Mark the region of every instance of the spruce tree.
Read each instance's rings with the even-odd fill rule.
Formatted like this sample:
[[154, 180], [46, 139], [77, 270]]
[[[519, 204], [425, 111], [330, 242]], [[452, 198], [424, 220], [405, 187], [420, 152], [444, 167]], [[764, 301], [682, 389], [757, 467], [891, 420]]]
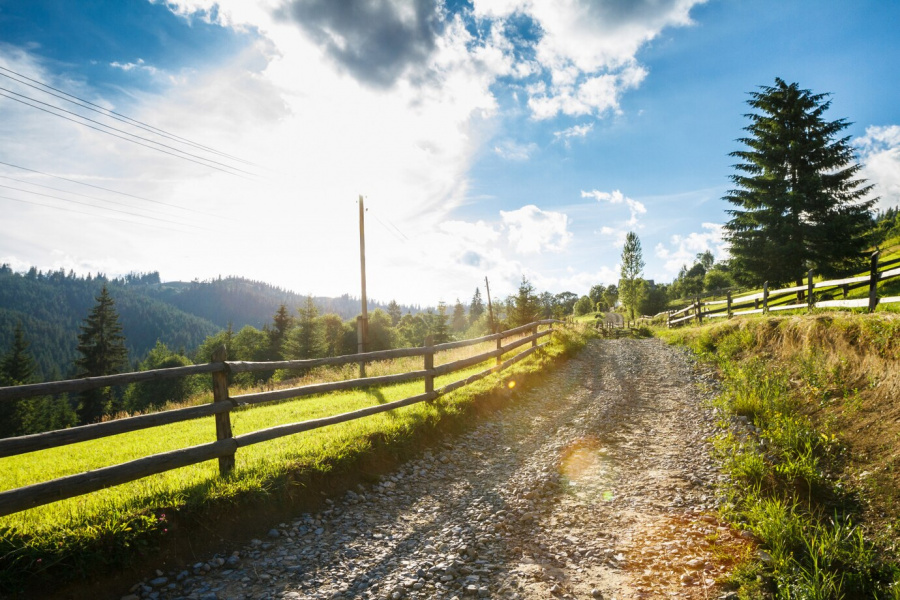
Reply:
[[[77, 350], [80, 355], [75, 362], [79, 377], [94, 377], [119, 373], [128, 363], [128, 354], [113, 300], [105, 284], [96, 299], [97, 303], [80, 327]], [[90, 423], [96, 421], [109, 412], [115, 410], [115, 396], [111, 388], [89, 390], [81, 394], [78, 415], [81, 423]]]
[[[0, 359], [0, 386], [11, 386], [33, 383], [36, 370], [34, 359], [28, 350], [28, 343], [25, 338], [21, 324], [17, 324], [14, 333], [13, 343], [9, 351]], [[14, 400], [0, 401], [0, 438], [10, 437], [21, 433], [21, 422], [22, 418], [21, 409], [22, 401]]]
[[635, 311], [640, 299], [641, 289], [639, 279], [645, 265], [642, 256], [642, 251], [639, 237], [633, 232], [628, 232], [621, 256], [620, 279], [618, 290], [618, 296], [629, 311], [631, 320], [635, 319]]
[[795, 282], [801, 284], [805, 270], [812, 268], [824, 276], [834, 276], [864, 267], [864, 251], [870, 246], [870, 208], [875, 200], [864, 200], [872, 187], [857, 177], [860, 167], [855, 161], [848, 137], [837, 137], [850, 124], [843, 119], [828, 121], [822, 117], [831, 104], [827, 94], [814, 94], [776, 77], [775, 86], [761, 86], [760, 91], [751, 92], [748, 104], [758, 112], [747, 114], [751, 122], [744, 128], [750, 135], [737, 140], [748, 147], [730, 154], [741, 160], [731, 178], [737, 187], [723, 198], [736, 207], [727, 211], [733, 217], [725, 226], [735, 275], [741, 283], [756, 285], [766, 281], [775, 286]]
[[269, 360], [283, 360], [284, 356], [283, 348], [286, 337], [294, 322], [293, 318], [290, 314], [285, 304], [281, 303], [273, 318], [272, 328], [268, 330], [269, 342]]
[[539, 319], [540, 315], [540, 309], [539, 298], [536, 293], [534, 286], [523, 276], [516, 296], [513, 299], [509, 312], [509, 323], [510, 327], [516, 327], [530, 323]]
[[402, 317], [402, 311], [399, 305], [396, 301], [392, 299], [388, 306], [388, 311], [387, 311], [391, 318], [392, 327], [396, 327], [399, 323]]
[[470, 324], [475, 323], [481, 315], [485, 312], [486, 308], [480, 293], [480, 289], [476, 287], [476, 289], [469, 307], [469, 318]]
[[465, 331], [468, 325], [468, 321], [465, 308], [457, 297], [454, 307], [451, 322], [453, 330], [458, 333]]

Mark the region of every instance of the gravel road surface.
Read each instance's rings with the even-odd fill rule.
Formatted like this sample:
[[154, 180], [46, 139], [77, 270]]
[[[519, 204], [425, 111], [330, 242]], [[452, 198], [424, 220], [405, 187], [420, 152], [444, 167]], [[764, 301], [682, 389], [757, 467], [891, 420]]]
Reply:
[[704, 401], [712, 394], [713, 378], [681, 351], [654, 339], [594, 340], [577, 356], [554, 370], [542, 385], [519, 393], [513, 404], [485, 418], [466, 433], [406, 463], [374, 485], [362, 486], [330, 501], [318, 513], [300, 514], [228, 554], [214, 556], [178, 571], [150, 574], [123, 596], [123, 600], [188, 598], [205, 600], [477, 598], [728, 598], [715, 582], [744, 541], [715, 518], [715, 483], [721, 477], [710, 455], [709, 437], [715, 433], [715, 417]]

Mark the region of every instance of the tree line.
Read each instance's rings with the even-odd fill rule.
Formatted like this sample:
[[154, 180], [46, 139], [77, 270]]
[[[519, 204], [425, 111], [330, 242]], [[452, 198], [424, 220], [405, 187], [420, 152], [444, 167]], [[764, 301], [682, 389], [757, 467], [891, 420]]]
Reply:
[[[247, 324], [236, 331], [230, 322], [225, 329], [209, 335], [189, 354], [182, 345], [176, 349], [158, 340], [142, 360], [132, 364], [117, 305], [108, 285], [104, 282], [90, 311], [78, 327], [76, 356], [68, 373], [75, 378], [109, 375], [134, 370], [152, 370], [210, 362], [215, 351], [225, 345], [229, 360], [270, 361], [319, 358], [357, 353], [357, 319], [345, 319], [333, 312], [322, 312], [314, 297], [308, 296], [294, 309], [282, 303], [262, 328]], [[367, 351], [422, 346], [429, 335], [435, 343], [476, 337], [543, 319], [571, 314], [578, 297], [573, 293], [539, 293], [524, 276], [516, 293], [488, 306], [478, 287], [466, 305], [458, 299], [452, 306], [440, 301], [436, 308], [414, 313], [394, 301], [369, 313]], [[199, 393], [209, 390], [209, 377], [191, 376], [176, 379], [132, 384], [121, 389], [110, 387], [77, 394], [52, 396], [0, 403], [0, 437], [23, 435], [95, 422], [122, 414], [132, 414], [157, 410], [168, 404], [182, 403]], [[39, 382], [42, 378], [22, 324], [17, 323], [9, 349], [0, 356], [0, 387]], [[276, 382], [295, 373], [272, 372], [238, 374], [231, 383], [242, 385]]]

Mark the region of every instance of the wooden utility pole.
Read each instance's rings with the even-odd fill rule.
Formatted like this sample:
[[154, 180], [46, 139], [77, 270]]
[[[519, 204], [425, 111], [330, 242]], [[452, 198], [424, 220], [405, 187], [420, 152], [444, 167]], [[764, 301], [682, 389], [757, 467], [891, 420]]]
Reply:
[[[365, 254], [364, 201], [363, 196], [359, 195], [359, 203], [360, 259], [361, 271], [361, 317], [358, 322], [358, 352], [362, 353], [366, 352], [368, 337], [368, 328], [367, 305], [366, 282]], [[365, 378], [365, 363], [360, 362], [360, 377]]]
[[486, 289], [487, 298], [488, 302], [489, 314], [491, 333], [495, 333], [494, 319], [493, 315], [491, 298], [488, 279], [489, 278], [485, 277]]

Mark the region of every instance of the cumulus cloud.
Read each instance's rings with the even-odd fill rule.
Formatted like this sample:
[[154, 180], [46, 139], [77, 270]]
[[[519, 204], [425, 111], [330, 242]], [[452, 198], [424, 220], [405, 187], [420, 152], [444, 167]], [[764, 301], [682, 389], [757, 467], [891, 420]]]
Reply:
[[501, 211], [500, 215], [508, 236], [509, 242], [516, 252], [522, 254], [537, 254], [545, 251], [560, 252], [568, 245], [572, 238], [572, 234], [568, 230], [568, 216], [563, 213], [552, 211], [544, 211], [533, 205], [529, 205], [514, 211]]
[[674, 277], [683, 265], [691, 266], [695, 261], [697, 255], [710, 250], [718, 261], [727, 257], [727, 244], [723, 237], [723, 225], [714, 223], [702, 223], [702, 231], [690, 233], [686, 235], [672, 235], [668, 245], [661, 242], [657, 244], [654, 250], [657, 257], [664, 260], [665, 276]]
[[630, 218], [623, 223], [629, 227], [634, 227], [638, 226], [638, 216], [646, 214], [647, 210], [644, 204], [631, 198], [627, 197], [619, 190], [615, 190], [612, 192], [603, 192], [596, 190], [589, 191], [581, 191], [581, 198], [593, 198], [600, 202], [608, 202], [612, 204], [626, 204], [630, 213]]
[[874, 193], [879, 197], [878, 208], [883, 209], [900, 206], [900, 126], [896, 125], [889, 126], [873, 126], [867, 127], [865, 135], [853, 140], [853, 145], [859, 150], [862, 167], [862, 176], [875, 186]]
[[643, 45], [657, 37], [664, 28], [690, 25], [690, 8], [704, 0], [609, 0], [601, 2], [592, 0], [475, 0], [473, 9], [476, 16], [487, 19], [529, 18], [542, 33], [533, 48], [536, 62], [549, 81], [545, 87], [532, 87], [528, 104], [535, 119], [551, 118], [559, 114], [572, 115], [601, 114], [619, 111], [619, 101], [623, 92], [638, 86], [647, 75], [647, 70], [637, 63], [636, 54]]
[[390, 87], [406, 72], [426, 64], [436, 48], [442, 27], [441, 14], [433, 0], [374, 0], [367, 2], [337, 2], [333, 0], [291, 0], [276, 12], [276, 16], [291, 20], [321, 46], [329, 57], [359, 80], [375, 86]]

